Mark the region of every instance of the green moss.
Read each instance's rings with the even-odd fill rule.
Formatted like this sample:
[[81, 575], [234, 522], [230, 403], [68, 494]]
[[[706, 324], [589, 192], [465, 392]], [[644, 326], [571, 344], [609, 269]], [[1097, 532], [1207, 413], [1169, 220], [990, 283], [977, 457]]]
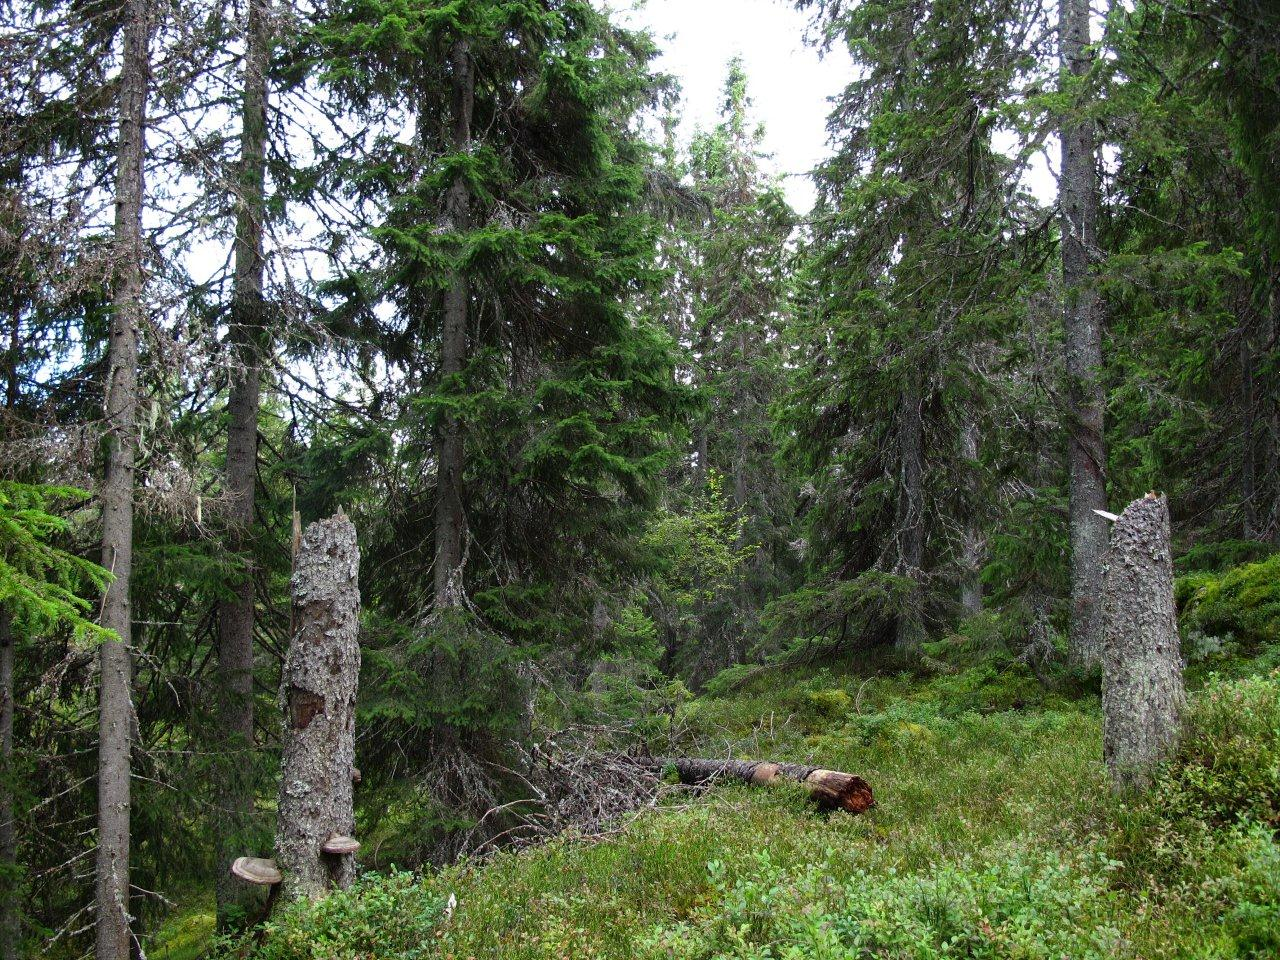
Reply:
[[1256, 653], [1268, 646], [1280, 644], [1280, 553], [1267, 559], [1234, 567], [1221, 574], [1195, 573], [1178, 578], [1176, 595], [1181, 612], [1180, 621], [1185, 638], [1193, 645], [1204, 638], [1212, 638], [1220, 643], [1236, 643], [1247, 653]]
[[206, 956], [216, 928], [215, 908], [211, 898], [203, 899], [168, 917], [157, 932], [153, 942], [147, 947], [147, 955], [155, 960], [194, 960]]

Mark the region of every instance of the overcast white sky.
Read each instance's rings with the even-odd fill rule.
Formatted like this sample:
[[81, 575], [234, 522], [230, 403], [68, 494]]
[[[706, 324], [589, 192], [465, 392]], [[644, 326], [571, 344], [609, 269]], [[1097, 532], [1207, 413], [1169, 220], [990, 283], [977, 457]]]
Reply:
[[[800, 212], [808, 212], [814, 200], [814, 189], [805, 174], [827, 154], [825, 122], [829, 108], [828, 99], [844, 87], [851, 75], [851, 64], [843, 48], [820, 59], [818, 51], [803, 44], [809, 15], [797, 12], [789, 0], [648, 0], [638, 9], [624, 14], [625, 21], [650, 28], [665, 52], [656, 67], [679, 78], [683, 88], [685, 137], [698, 125], [711, 126], [716, 120], [728, 60], [741, 54], [748, 74], [756, 119], [766, 126], [765, 144], [778, 172], [789, 174], [785, 182], [789, 202]], [[613, 8], [626, 11], [628, 0], [611, 0]]]

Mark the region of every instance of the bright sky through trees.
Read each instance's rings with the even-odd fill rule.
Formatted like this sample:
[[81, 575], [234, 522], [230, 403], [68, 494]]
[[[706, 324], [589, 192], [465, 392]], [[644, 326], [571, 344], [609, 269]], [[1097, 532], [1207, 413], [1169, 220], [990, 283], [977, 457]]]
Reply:
[[[740, 54], [751, 81], [750, 91], [756, 115], [766, 127], [765, 147], [778, 171], [787, 174], [786, 193], [791, 205], [801, 212], [808, 212], [815, 198], [814, 187], [805, 175], [827, 155], [825, 128], [829, 97], [840, 91], [853, 69], [843, 48], [821, 58], [817, 50], [803, 43], [809, 16], [778, 0], [650, 0], [630, 15], [632, 22], [649, 27], [665, 51], [656, 66], [675, 75], [683, 86], [684, 135], [698, 125], [708, 127], [715, 123], [729, 59]], [[626, 6], [615, 0], [614, 7]]]

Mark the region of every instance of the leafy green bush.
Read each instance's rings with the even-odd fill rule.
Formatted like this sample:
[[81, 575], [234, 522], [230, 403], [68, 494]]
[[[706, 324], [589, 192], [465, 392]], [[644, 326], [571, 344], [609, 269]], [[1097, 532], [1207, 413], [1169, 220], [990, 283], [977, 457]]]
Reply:
[[1193, 699], [1177, 754], [1165, 776], [1161, 792], [1176, 800], [1185, 812], [1218, 822], [1250, 820], [1280, 827], [1280, 670], [1268, 676], [1232, 681], [1214, 680]]
[[399, 872], [386, 875], [366, 874], [348, 891], [336, 892], [318, 902], [302, 901], [281, 907], [259, 933], [251, 933], [240, 939], [220, 941], [214, 955], [241, 960], [368, 960], [412, 960], [433, 955], [445, 904], [439, 895], [427, 889], [414, 874]]
[[1267, 559], [1235, 567], [1221, 574], [1207, 573], [1192, 573], [1177, 579], [1176, 594], [1184, 636], [1197, 634], [1237, 643], [1251, 653], [1265, 646], [1280, 643], [1280, 553]]

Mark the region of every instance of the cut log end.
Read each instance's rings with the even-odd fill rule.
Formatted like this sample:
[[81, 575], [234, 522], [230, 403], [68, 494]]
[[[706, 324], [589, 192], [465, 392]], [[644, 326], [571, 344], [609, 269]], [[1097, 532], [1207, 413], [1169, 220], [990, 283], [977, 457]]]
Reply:
[[818, 769], [810, 773], [803, 782], [809, 788], [813, 800], [823, 807], [829, 809], [840, 809], [852, 814], [860, 814], [872, 808], [875, 802], [871, 787], [862, 777], [842, 772]]
[[647, 757], [636, 761], [657, 771], [671, 765], [676, 770], [682, 783], [693, 785], [726, 778], [736, 779], [753, 786], [767, 786], [784, 782], [799, 783], [808, 791], [812, 800], [825, 809], [837, 809], [859, 815], [876, 805], [870, 785], [861, 776], [798, 764], [743, 760], [716, 760], [692, 758], [659, 758]]

